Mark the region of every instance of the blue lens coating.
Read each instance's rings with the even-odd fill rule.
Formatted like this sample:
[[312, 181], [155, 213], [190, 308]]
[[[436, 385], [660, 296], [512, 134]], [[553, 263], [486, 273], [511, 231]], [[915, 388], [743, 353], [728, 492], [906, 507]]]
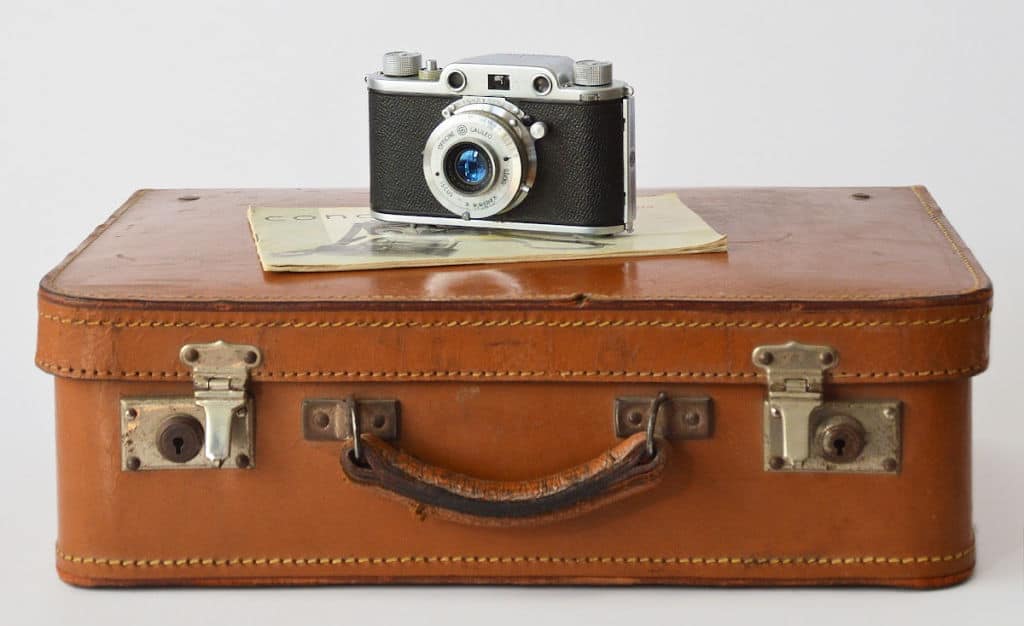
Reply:
[[462, 150], [458, 155], [455, 162], [456, 168], [456, 172], [463, 181], [471, 185], [475, 185], [481, 183], [488, 177], [490, 166], [487, 158], [479, 149], [470, 147]]

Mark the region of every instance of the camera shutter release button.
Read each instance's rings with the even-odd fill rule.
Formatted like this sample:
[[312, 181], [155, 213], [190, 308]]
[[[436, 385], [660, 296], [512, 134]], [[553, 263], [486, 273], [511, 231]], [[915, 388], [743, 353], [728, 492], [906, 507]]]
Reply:
[[382, 68], [383, 74], [390, 77], [408, 77], [417, 76], [421, 66], [421, 54], [417, 52], [401, 51], [386, 52], [383, 57]]
[[428, 59], [425, 66], [418, 71], [418, 78], [421, 80], [430, 80], [435, 81], [440, 78], [441, 71], [438, 67], [436, 59]]
[[581, 60], [574, 63], [574, 84], [581, 86], [601, 86], [610, 84], [612, 81], [612, 63], [607, 61], [587, 60]]

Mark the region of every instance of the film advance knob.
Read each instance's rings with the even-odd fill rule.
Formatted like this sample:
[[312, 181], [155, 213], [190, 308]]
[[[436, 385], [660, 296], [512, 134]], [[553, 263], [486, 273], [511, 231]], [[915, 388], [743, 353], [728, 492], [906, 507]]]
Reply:
[[419, 52], [399, 51], [386, 52], [383, 57], [382, 68], [383, 74], [390, 77], [406, 77], [417, 76], [421, 66], [421, 56]]
[[580, 60], [575, 62], [573, 71], [575, 84], [581, 86], [601, 86], [610, 84], [612, 81], [612, 63], [607, 61], [587, 60]]

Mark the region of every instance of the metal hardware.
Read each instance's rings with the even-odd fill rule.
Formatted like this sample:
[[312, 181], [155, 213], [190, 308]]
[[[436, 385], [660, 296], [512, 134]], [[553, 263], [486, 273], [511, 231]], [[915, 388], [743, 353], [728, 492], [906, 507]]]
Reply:
[[[537, 167], [536, 141], [529, 131], [529, 126], [534, 121], [515, 104], [502, 97], [466, 96], [447, 105], [441, 112], [443, 119], [428, 136], [422, 152], [422, 171], [429, 190], [436, 200], [452, 214], [459, 216], [467, 213], [472, 220], [491, 218], [511, 210], [526, 198], [536, 179]], [[473, 147], [485, 153], [491, 164], [501, 163], [500, 176], [495, 173], [486, 187], [473, 190], [458, 188], [444, 173], [454, 145], [461, 145], [461, 136], [472, 137]]]
[[[548, 101], [576, 103], [622, 99], [630, 87], [622, 80], [613, 80], [608, 84], [597, 86], [576, 85], [573, 81], [573, 59], [562, 56], [534, 55], [508, 55], [500, 54], [461, 59], [448, 64], [441, 70], [438, 80], [421, 80], [415, 70], [408, 76], [389, 76], [383, 71], [374, 72], [364, 78], [367, 88], [376, 92], [412, 95], [445, 96], [466, 90], [487, 95], [496, 95], [526, 101]], [[509, 89], [494, 90], [489, 87], [487, 77], [492, 74], [508, 75]], [[538, 76], [545, 78], [551, 86], [545, 91], [536, 90], [533, 85]], [[454, 73], [460, 75], [457, 80], [450, 79]]]
[[261, 358], [260, 352], [255, 346], [231, 344], [219, 341], [208, 344], [186, 344], [180, 351], [181, 361], [192, 368], [196, 403], [204, 409], [205, 445], [204, 451], [206, 458], [219, 466], [229, 456], [231, 444], [232, 421], [245, 402], [249, 370], [259, 365]]
[[632, 88], [628, 88], [623, 103], [624, 131], [623, 152], [624, 182], [624, 223], [626, 232], [633, 232], [636, 213], [636, 204], [637, 200], [636, 183], [635, 107], [635, 103]]
[[[180, 359], [192, 369], [193, 396], [124, 398], [121, 402], [122, 440], [122, 467], [127, 470], [206, 468], [228, 467], [243, 468], [253, 467], [253, 435], [254, 408], [246, 390], [250, 371], [261, 363], [261, 353], [255, 346], [234, 344], [218, 341], [205, 344], [186, 344], [179, 352]], [[200, 455], [192, 449], [198, 444], [205, 454]]]
[[[563, 234], [604, 235], [618, 234], [624, 231], [624, 227], [620, 225], [614, 226], [572, 226], [552, 224], [539, 224], [479, 219], [474, 219], [473, 224], [478, 227], [496, 230], [538, 231]], [[465, 224], [463, 217], [438, 217], [407, 215], [403, 214], [399, 215], [375, 211], [371, 209], [370, 216], [378, 220], [388, 222], [399, 222], [409, 224], [423, 224], [449, 226], [463, 228]], [[635, 195], [630, 195], [633, 208], [635, 214]], [[627, 202], [626, 214], [631, 215], [629, 207], [631, 202]]]
[[655, 453], [655, 433], [658, 417], [664, 404], [668, 402], [668, 395], [664, 392], [660, 392], [651, 404], [650, 410], [646, 427], [646, 454], [648, 458], [653, 458]]
[[195, 457], [203, 449], [204, 435], [202, 424], [196, 419], [189, 415], [176, 415], [164, 421], [157, 436], [157, 449], [162, 456], [169, 461], [177, 463], [184, 463]]
[[810, 413], [822, 403], [822, 386], [824, 372], [836, 365], [836, 352], [827, 346], [813, 346], [790, 342], [784, 345], [760, 346], [753, 351], [754, 364], [766, 371], [769, 389], [768, 411], [781, 420], [783, 433], [781, 457], [792, 464], [802, 464], [809, 456]]
[[[624, 438], [639, 432], [647, 432], [647, 454], [653, 457], [655, 434], [672, 439], [701, 439], [710, 437], [712, 420], [711, 400], [707, 397], [692, 397], [672, 396], [662, 393], [654, 396], [619, 397], [615, 400], [614, 429], [618, 437]], [[395, 440], [399, 437], [400, 403], [393, 399], [349, 398], [342, 399], [308, 399], [303, 401], [301, 409], [303, 436], [308, 441], [337, 441], [351, 438], [353, 432], [368, 432], [384, 440]], [[357, 459], [362, 455], [357, 442], [352, 451]]]
[[423, 67], [418, 70], [417, 77], [419, 80], [438, 81], [442, 72], [438, 66], [436, 59], [428, 59]]
[[382, 61], [382, 72], [385, 76], [392, 77], [406, 77], [417, 76], [421, 66], [421, 54], [417, 52], [401, 51], [392, 51], [384, 54]]
[[613, 64], [610, 62], [587, 59], [574, 62], [573, 73], [573, 81], [575, 85], [590, 87], [603, 86], [611, 84], [613, 73]]
[[659, 402], [659, 396], [640, 396], [620, 397], [616, 399], [614, 409], [614, 428], [616, 436], [623, 438], [639, 432], [648, 432], [649, 441], [652, 445], [655, 432], [669, 439], [702, 439], [710, 437], [712, 428], [712, 403], [709, 397], [666, 396]]
[[358, 417], [356, 403], [354, 398], [350, 398], [347, 403], [348, 407], [350, 431], [353, 440], [352, 453], [353, 457], [356, 462], [363, 462], [360, 424]]
[[[343, 399], [308, 399], [303, 401], [301, 410], [303, 435], [306, 440], [317, 441], [335, 441], [351, 438], [353, 431], [368, 432], [384, 440], [396, 440], [399, 433], [399, 404], [397, 400], [389, 399], [356, 399], [351, 397]], [[355, 451], [358, 459], [360, 453]]]
[[785, 344], [759, 346], [752, 352], [753, 363], [767, 373], [768, 397], [764, 405], [763, 427], [764, 437], [764, 467], [766, 471], [820, 472], [824, 471], [894, 473], [899, 470], [900, 446], [901, 402], [893, 400], [824, 401], [824, 375], [838, 363], [838, 352], [830, 346], [810, 345], [790, 342]]
[[[795, 465], [782, 458], [783, 434], [779, 417], [773, 417], [766, 411], [764, 417], [764, 455], [765, 469], [773, 471], [879, 473], [898, 473], [901, 454], [901, 404], [897, 401], [858, 401], [845, 402], [835, 401], [826, 402], [812, 412], [810, 419], [810, 430], [815, 433], [814, 439], [817, 443], [809, 457], [801, 464]], [[853, 435], [845, 435], [842, 458], [838, 458], [834, 448], [836, 440], [844, 431]], [[858, 444], [862, 447], [857, 455], [852, 454]], [[829, 446], [829, 435], [832, 442]]]
[[[127, 397], [120, 401], [121, 425], [122, 469], [128, 471], [204, 469], [245, 469], [253, 467], [253, 422], [254, 408], [251, 400], [247, 399], [243, 406], [245, 416], [233, 419], [231, 425], [231, 455], [220, 464], [215, 464], [197, 451], [191, 458], [183, 461], [179, 459], [185, 456], [187, 441], [182, 441], [182, 455], [172, 454], [170, 459], [160, 452], [162, 435], [169, 432], [183, 418], [189, 419], [202, 430], [205, 413], [192, 396], [174, 397]], [[177, 452], [172, 435], [169, 442], [171, 449]]]
[[846, 415], [838, 415], [818, 423], [816, 430], [816, 440], [822, 455], [827, 461], [835, 463], [847, 463], [854, 462], [861, 454], [865, 445], [865, 434], [864, 429], [860, 422]]

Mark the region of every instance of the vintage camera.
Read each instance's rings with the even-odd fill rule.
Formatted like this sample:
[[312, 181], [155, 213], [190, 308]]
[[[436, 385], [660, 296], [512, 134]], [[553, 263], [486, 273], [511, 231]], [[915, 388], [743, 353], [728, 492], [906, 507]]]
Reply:
[[612, 63], [542, 55], [498, 54], [463, 59], [441, 69], [433, 59], [422, 65], [420, 53], [390, 52], [383, 56], [383, 71], [368, 75], [370, 148], [370, 209], [376, 219], [399, 222], [602, 235], [631, 230], [635, 211], [634, 135], [632, 87], [612, 78]]

